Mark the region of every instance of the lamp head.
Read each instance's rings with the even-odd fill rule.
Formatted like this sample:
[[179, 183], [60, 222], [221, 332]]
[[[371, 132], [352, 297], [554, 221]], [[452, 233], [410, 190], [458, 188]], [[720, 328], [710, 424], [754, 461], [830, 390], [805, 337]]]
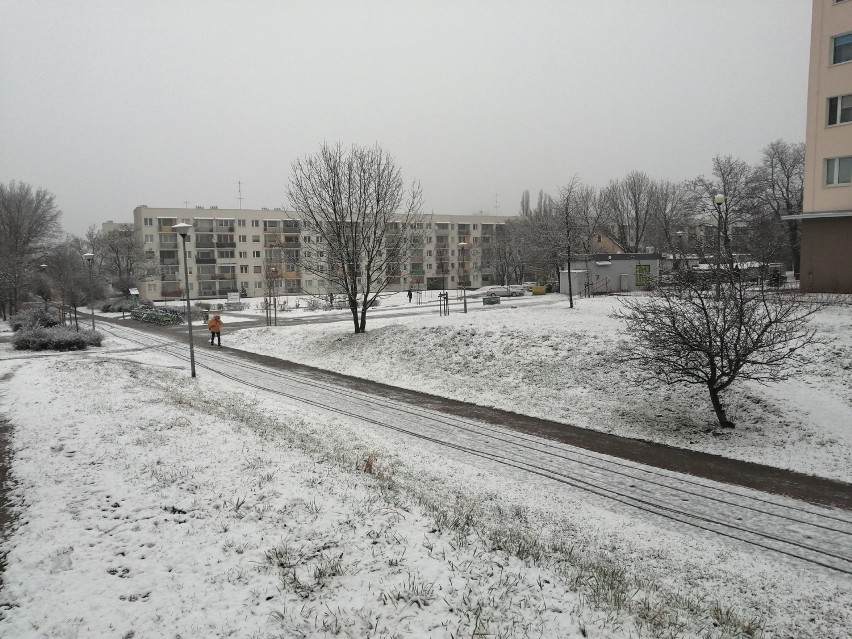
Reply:
[[87, 263], [91, 264], [95, 255], [92, 253], [84, 253], [82, 257]]
[[714, 201], [717, 206], [720, 206], [725, 203], [726, 199], [725, 195], [721, 194], [717, 194], [714, 198]]
[[181, 237], [185, 239], [189, 231], [192, 227], [192, 225], [185, 223], [181, 223], [172, 226], [172, 231], [177, 232]]

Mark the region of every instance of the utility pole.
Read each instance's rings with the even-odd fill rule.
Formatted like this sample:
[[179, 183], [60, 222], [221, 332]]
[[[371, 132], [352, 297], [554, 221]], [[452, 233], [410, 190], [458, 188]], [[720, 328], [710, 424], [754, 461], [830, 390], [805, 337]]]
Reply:
[[241, 194], [241, 181], [238, 181], [238, 194], [239, 206], [240, 210], [242, 207], [242, 200], [244, 199], [242, 195]]

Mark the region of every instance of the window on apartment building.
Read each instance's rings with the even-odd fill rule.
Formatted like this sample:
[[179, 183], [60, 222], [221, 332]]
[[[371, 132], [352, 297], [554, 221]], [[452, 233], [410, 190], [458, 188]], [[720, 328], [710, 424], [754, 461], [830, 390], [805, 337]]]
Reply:
[[238, 255], [240, 259], [247, 259], [248, 252], [246, 251], [239, 251]]
[[256, 281], [254, 284], [254, 288], [257, 289], [262, 289], [264, 285], [264, 282], [262, 281]]
[[251, 226], [254, 227], [259, 227], [259, 220], [251, 220]]
[[237, 226], [240, 227], [245, 227], [246, 225], [246, 220], [244, 219], [238, 219], [237, 222]]
[[240, 265], [240, 273], [242, 274], [246, 274], [249, 272], [248, 269], [248, 265]]
[[238, 241], [242, 243], [245, 243], [247, 240], [247, 236], [245, 235], [239, 235], [238, 237]]
[[846, 157], [830, 158], [825, 160], [825, 184], [830, 186], [835, 185], [848, 184], [852, 183], [852, 155]]
[[192, 257], [192, 251], [187, 251], [186, 254], [187, 259], [191, 259]]
[[426, 270], [432, 270], [432, 265], [431, 263], [427, 263], [426, 266]]
[[252, 235], [252, 242], [260, 243], [260, 235]]
[[255, 258], [260, 258], [261, 256], [261, 251], [253, 251], [252, 253], [252, 257]]
[[253, 272], [256, 273], [262, 273], [262, 266], [254, 266], [253, 268]]
[[188, 218], [182, 218], [181, 222], [184, 224], [191, 224], [190, 219]]
[[828, 124], [829, 126], [852, 122], [852, 94], [842, 96], [832, 97], [828, 99]]
[[144, 237], [144, 242], [147, 243], [153, 243], [155, 240], [155, 236], [152, 234], [146, 234]]
[[144, 226], [153, 226], [153, 218], [144, 218], [143, 222]]
[[155, 283], [151, 283], [147, 284], [147, 291], [150, 292], [155, 292], [157, 289], [157, 284]]
[[234, 251], [232, 250], [219, 250], [218, 253], [218, 257], [220, 258], [224, 258], [228, 259], [230, 258], [234, 258]]
[[850, 61], [852, 61], [852, 33], [832, 37], [832, 64], [838, 64]]

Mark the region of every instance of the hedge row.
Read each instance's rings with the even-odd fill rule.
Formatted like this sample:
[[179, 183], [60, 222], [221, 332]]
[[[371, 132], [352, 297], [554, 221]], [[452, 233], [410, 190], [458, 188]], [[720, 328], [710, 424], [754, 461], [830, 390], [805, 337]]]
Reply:
[[54, 350], [58, 351], [81, 350], [85, 349], [89, 346], [101, 346], [103, 337], [101, 333], [91, 330], [83, 330], [77, 331], [70, 327], [64, 326], [56, 326], [48, 328], [41, 327], [20, 330], [12, 338], [13, 348], [17, 350]]

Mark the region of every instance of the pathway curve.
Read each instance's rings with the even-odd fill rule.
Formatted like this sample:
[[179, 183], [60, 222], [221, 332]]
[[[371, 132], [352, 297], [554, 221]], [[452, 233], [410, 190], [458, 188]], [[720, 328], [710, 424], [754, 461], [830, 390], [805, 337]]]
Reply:
[[[718, 538], [852, 576], [852, 486], [756, 465], [578, 429], [569, 426], [403, 390], [268, 357], [238, 351], [201, 346], [196, 349], [196, 364], [200, 380], [214, 375], [276, 397], [283, 405], [299, 406], [356, 420], [416, 442], [418, 446], [502, 473], [509, 473], [537, 482], [557, 499], [563, 491], [676, 528]], [[140, 331], [123, 326], [105, 325], [103, 329], [146, 348], [155, 348], [180, 360], [188, 359], [188, 348], [160, 329]], [[765, 487], [775, 494], [752, 489]]]

